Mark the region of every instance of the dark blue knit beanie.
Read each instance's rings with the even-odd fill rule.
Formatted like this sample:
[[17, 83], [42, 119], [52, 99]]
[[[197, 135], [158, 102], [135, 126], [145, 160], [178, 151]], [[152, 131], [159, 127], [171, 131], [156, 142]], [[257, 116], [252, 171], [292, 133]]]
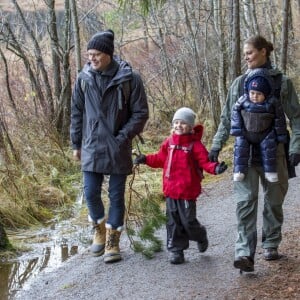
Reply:
[[260, 92], [264, 94], [265, 98], [270, 94], [271, 90], [271, 88], [269, 84], [268, 80], [263, 77], [254, 77], [248, 84], [248, 91], [253, 90]]
[[107, 54], [111, 56], [112, 58], [114, 51], [114, 32], [110, 29], [105, 31], [94, 34], [88, 43], [87, 46], [87, 50], [91, 49], [95, 49], [99, 51]]

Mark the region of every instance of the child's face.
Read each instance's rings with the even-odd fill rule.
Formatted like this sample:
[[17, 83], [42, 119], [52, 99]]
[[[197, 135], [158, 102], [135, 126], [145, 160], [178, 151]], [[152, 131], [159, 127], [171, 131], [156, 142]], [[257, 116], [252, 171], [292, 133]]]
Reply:
[[192, 129], [192, 126], [188, 124], [182, 120], [178, 119], [173, 122], [173, 129], [174, 133], [178, 135], [182, 135], [191, 133]]
[[252, 90], [249, 91], [249, 95], [250, 101], [252, 101], [254, 103], [260, 103], [264, 101], [265, 99], [265, 97], [263, 93], [258, 91]]

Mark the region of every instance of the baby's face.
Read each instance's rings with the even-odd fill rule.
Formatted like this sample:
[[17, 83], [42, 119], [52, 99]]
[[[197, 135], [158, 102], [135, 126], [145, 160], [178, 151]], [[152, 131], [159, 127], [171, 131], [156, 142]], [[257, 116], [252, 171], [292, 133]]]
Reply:
[[182, 120], [178, 119], [173, 122], [173, 129], [174, 133], [178, 135], [182, 135], [191, 133], [192, 129], [192, 126], [188, 124]]
[[249, 91], [249, 95], [250, 101], [252, 101], [254, 103], [262, 103], [265, 99], [265, 97], [263, 93], [258, 91], [252, 90]]

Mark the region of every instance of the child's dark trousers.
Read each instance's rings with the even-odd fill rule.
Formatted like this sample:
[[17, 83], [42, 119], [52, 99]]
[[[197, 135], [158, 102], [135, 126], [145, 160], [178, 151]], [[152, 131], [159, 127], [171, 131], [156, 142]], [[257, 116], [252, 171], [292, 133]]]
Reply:
[[202, 243], [207, 240], [207, 234], [205, 226], [201, 225], [196, 216], [196, 201], [184, 200], [176, 200], [166, 197], [166, 209], [167, 223], [166, 227], [167, 231], [167, 247], [168, 251], [175, 252], [184, 250], [188, 248], [190, 240], [195, 241]]

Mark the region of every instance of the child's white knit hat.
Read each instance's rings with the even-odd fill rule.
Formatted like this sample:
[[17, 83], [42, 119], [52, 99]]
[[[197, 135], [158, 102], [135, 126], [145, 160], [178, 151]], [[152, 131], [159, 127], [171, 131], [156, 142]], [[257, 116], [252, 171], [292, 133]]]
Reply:
[[195, 122], [196, 115], [194, 111], [191, 109], [187, 107], [183, 107], [179, 109], [175, 112], [175, 113], [173, 117], [172, 123], [176, 120], [182, 120], [188, 124], [192, 126], [194, 126]]

